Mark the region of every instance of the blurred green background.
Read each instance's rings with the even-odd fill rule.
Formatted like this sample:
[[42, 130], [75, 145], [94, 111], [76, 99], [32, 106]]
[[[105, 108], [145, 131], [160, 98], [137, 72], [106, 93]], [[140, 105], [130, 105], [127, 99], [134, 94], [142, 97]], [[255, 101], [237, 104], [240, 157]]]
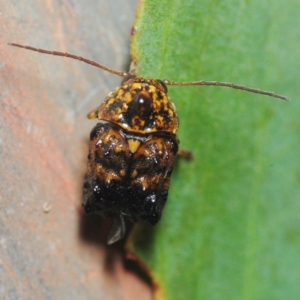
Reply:
[[229, 0], [225, 1], [167, 1], [148, 0], [140, 2], [136, 22], [136, 32], [132, 41], [132, 53], [138, 60], [138, 72], [141, 76], [178, 81], [211, 80], [225, 81], [276, 92], [290, 97], [293, 101], [287, 102], [231, 89], [212, 87], [169, 87], [169, 93], [178, 110], [180, 129], [178, 133], [182, 148], [193, 151], [194, 160], [189, 162], [179, 159], [174, 168], [167, 205], [160, 223], [148, 232], [152, 237], [144, 235], [132, 245], [134, 251], [144, 259], [160, 288], [156, 294], [156, 298], [177, 299], [298, 299], [300, 294], [300, 185], [300, 169], [299, 156], [300, 150], [299, 85], [300, 65], [300, 2], [295, 0], [283, 1], [254, 0], [244, 1]]

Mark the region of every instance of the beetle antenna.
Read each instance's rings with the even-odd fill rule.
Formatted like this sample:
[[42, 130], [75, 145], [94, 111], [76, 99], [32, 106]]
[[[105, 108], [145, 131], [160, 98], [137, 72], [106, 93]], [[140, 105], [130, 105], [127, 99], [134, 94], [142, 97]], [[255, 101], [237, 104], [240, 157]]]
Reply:
[[[272, 92], [260, 90], [255, 88], [251, 88], [244, 86], [231, 83], [224, 82], [210, 81], [205, 81], [183, 82], [175, 82], [167, 80], [162, 80], [166, 85], [181, 86], [205, 86], [203, 85], [210, 86], [218, 86], [230, 88], [237, 89], [253, 93], [260, 94], [280, 99], [285, 101], [289, 101], [288, 97], [276, 94]], [[99, 68], [119, 76], [124, 77], [131, 75], [130, 73], [116, 71], [98, 63], [92, 60], [89, 60], [80, 56], [65, 52], [53, 51], [23, 45], [15, 43], [8, 43], [8, 45], [25, 49], [41, 53], [46, 54], [57, 56], [66, 57], [81, 61], [85, 63]]]
[[218, 86], [230, 88], [237, 89], [253, 93], [260, 94], [280, 99], [285, 101], [289, 101], [290, 100], [288, 97], [276, 94], [272, 92], [260, 90], [255, 88], [251, 88], [244, 86], [231, 83], [224, 82], [210, 81], [204, 81], [184, 82], [175, 82], [167, 80], [163, 80], [163, 81], [166, 85], [181, 86], [205, 86], [203, 85], [210, 86]]
[[65, 52], [51, 51], [43, 49], [41, 49], [29, 46], [22, 45], [14, 43], [8, 43], [8, 45], [12, 46], [26, 49], [41, 53], [46, 54], [57, 56], [66, 57], [81, 61], [85, 63], [99, 68], [109, 72], [116, 75], [123, 77], [126, 77], [130, 75], [129, 73], [116, 71], [109, 68], [94, 61], [83, 58], [83, 57], [72, 54]]

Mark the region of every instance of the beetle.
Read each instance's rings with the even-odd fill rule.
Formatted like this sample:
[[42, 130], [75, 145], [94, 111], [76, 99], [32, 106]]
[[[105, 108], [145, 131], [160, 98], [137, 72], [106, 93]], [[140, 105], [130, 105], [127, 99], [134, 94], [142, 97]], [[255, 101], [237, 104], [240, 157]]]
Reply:
[[14, 43], [10, 43], [9, 45], [42, 53], [67, 57], [82, 61], [124, 78], [120, 87], [109, 93], [102, 104], [88, 114], [88, 119], [97, 119], [102, 122], [95, 125], [90, 134], [89, 153], [83, 189], [83, 207], [86, 213], [96, 213], [104, 217], [111, 217], [115, 220], [108, 237], [108, 243], [112, 244], [124, 237], [126, 231], [124, 217], [134, 222], [144, 221], [154, 225], [159, 221], [167, 199], [172, 170], [177, 154], [189, 159], [192, 157], [190, 152], [179, 149], [179, 140], [176, 134], [178, 129], [178, 118], [175, 106], [168, 95], [167, 86], [191, 86], [206, 85], [227, 87], [265, 95], [287, 101], [287, 97], [268, 92], [231, 83], [210, 81], [176, 82], [165, 80], [143, 78], [129, 72], [121, 72], [113, 70], [93, 61], [68, 53], [35, 48]]

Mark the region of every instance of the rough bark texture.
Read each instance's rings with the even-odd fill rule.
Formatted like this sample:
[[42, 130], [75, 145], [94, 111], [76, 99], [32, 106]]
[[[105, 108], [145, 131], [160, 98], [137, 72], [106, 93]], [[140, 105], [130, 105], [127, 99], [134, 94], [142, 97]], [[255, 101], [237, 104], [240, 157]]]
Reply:
[[[119, 0], [111, 1], [57, 0], [43, 1], [6, 1], [1, 7], [0, 78], [0, 175], [0, 299], [151, 299], [149, 288], [133, 273], [124, 268], [117, 247], [107, 247], [105, 243], [107, 227], [99, 217], [84, 216], [81, 208], [83, 176], [85, 169], [89, 132], [97, 122], [86, 120], [86, 114], [100, 103], [109, 91], [119, 84], [120, 78], [88, 65], [69, 59], [46, 55], [7, 46], [6, 42], [14, 42], [52, 50], [66, 51], [92, 59], [118, 70], [126, 70], [129, 59], [129, 45], [130, 29], [134, 19], [136, 0], [125, 1]], [[45, 213], [50, 206], [51, 210]]]

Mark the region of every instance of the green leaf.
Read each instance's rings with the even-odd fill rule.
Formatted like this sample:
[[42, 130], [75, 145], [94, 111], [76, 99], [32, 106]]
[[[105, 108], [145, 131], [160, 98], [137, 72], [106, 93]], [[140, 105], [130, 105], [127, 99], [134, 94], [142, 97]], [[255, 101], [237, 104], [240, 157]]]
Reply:
[[159, 288], [155, 298], [173, 299], [231, 299], [298, 299], [300, 292], [300, 162], [300, 114], [298, 96], [300, 92], [300, 65], [299, 48], [300, 9], [299, 1], [260, 0], [238, 1], [203, 1], [148, 0], [140, 1], [132, 44], [132, 54], [138, 61], [138, 72], [140, 76], [179, 81], [212, 80], [232, 82], [288, 95], [294, 101], [285, 102], [263, 96], [230, 89], [215, 87], [169, 87], [169, 94], [177, 108], [180, 121], [179, 139], [181, 148], [193, 151], [194, 160], [187, 162], [179, 158], [173, 171], [167, 204], [160, 223], [148, 232], [142, 232], [141, 238], [132, 245], [134, 252], [141, 257], [150, 270]]

